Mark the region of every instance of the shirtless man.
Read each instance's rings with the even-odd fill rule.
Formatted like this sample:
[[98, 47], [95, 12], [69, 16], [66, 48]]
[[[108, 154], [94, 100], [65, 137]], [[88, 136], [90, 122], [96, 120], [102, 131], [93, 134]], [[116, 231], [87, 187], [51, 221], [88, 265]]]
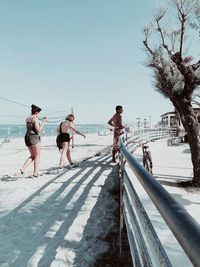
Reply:
[[113, 145], [112, 156], [112, 162], [115, 163], [116, 163], [116, 159], [115, 158], [117, 151], [119, 151], [118, 140], [120, 135], [123, 134], [122, 128], [123, 129], [126, 127], [122, 125], [122, 117], [121, 115], [123, 111], [123, 107], [119, 105], [117, 106], [116, 107], [116, 112], [112, 118], [108, 121], [108, 124], [113, 127], [114, 127]]

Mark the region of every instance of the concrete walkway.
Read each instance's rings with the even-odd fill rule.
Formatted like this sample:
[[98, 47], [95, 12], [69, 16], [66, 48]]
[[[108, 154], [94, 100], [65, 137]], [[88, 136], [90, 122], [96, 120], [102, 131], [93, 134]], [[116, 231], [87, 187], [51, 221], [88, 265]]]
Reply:
[[[200, 218], [200, 188], [188, 188], [190, 189], [180, 188], [177, 184], [178, 181], [192, 180], [192, 167], [190, 150], [188, 144], [179, 144], [168, 146], [166, 139], [154, 142], [149, 142], [148, 144], [152, 155], [153, 167], [153, 174], [155, 179], [177, 200], [199, 224]], [[173, 266], [178, 267], [180, 266], [189, 267], [193, 266], [176, 240], [166, 224], [160, 215], [149, 197], [138, 180], [134, 175], [130, 168], [126, 167], [133, 184], [144, 206], [147, 213], [150, 218], [155, 229], [171, 261]], [[142, 148], [139, 146], [133, 155], [142, 165]]]

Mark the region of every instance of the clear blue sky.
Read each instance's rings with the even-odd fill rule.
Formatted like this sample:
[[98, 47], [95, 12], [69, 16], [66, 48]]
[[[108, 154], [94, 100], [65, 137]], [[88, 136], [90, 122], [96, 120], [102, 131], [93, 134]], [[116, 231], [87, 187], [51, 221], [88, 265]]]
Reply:
[[[44, 109], [42, 115], [64, 117], [65, 113], [50, 115], [48, 110], [66, 110], [73, 107], [76, 118], [76, 123], [107, 123], [108, 119], [114, 114], [115, 106], [121, 104], [124, 108], [123, 118], [126, 123], [135, 122], [137, 117], [149, 119], [150, 114], [153, 122], [159, 120], [162, 113], [173, 110], [171, 103], [161, 95], [154, 90], [153, 85], [152, 72], [144, 66], [145, 56], [142, 43], [143, 39], [142, 28], [152, 19], [158, 0], [143, 0], [139, 1], [133, 0], [49, 0], [7, 0], [0, 2], [0, 96], [28, 105], [35, 104]], [[24, 123], [24, 119], [29, 113], [29, 108], [13, 104], [0, 99], [0, 123]]]

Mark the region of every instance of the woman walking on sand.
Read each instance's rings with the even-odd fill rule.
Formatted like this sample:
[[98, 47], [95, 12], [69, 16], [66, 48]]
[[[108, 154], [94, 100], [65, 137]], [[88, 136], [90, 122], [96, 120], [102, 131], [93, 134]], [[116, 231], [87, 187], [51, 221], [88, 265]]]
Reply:
[[64, 122], [61, 122], [58, 130], [59, 134], [57, 138], [57, 143], [58, 147], [61, 151], [61, 154], [59, 166], [59, 167], [61, 171], [63, 167], [65, 162], [65, 158], [67, 157], [67, 161], [68, 160], [71, 167], [76, 167], [77, 165], [72, 161], [71, 156], [69, 145], [70, 145], [70, 133], [69, 135], [70, 130], [72, 130], [76, 133], [84, 137], [85, 139], [85, 135], [80, 132], [74, 128], [73, 123], [74, 119], [75, 119], [73, 114], [69, 114], [66, 118]]
[[24, 174], [25, 170], [33, 161], [34, 165], [34, 172], [33, 177], [38, 177], [38, 170], [40, 157], [41, 147], [40, 141], [40, 137], [39, 133], [43, 130], [46, 119], [46, 117], [43, 118], [41, 125], [39, 124], [38, 119], [38, 115], [41, 110], [42, 109], [37, 106], [33, 105], [31, 105], [31, 114], [26, 120], [26, 127], [27, 129], [25, 137], [25, 143], [29, 150], [31, 156], [26, 160], [24, 164], [20, 170], [21, 174]]

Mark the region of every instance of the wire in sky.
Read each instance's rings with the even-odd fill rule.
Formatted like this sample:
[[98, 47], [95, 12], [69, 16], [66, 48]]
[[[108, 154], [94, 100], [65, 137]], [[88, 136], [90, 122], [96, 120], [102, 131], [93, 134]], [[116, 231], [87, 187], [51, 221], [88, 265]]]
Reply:
[[0, 117], [4, 117], [11, 118], [15, 117], [16, 118], [22, 118], [26, 116], [22, 115], [1, 115], [0, 113]]
[[[22, 106], [29, 108], [31, 108], [31, 106], [26, 104], [21, 103], [5, 98], [0, 96], [0, 100], [1, 99], [5, 101], [9, 102]], [[66, 112], [68, 110], [74, 110], [71, 108], [66, 109], [61, 111], [56, 110], [52, 110], [44, 109], [45, 110], [48, 112], [51, 112], [49, 114], [59, 113]]]
[[[47, 115], [50, 114], [62, 113], [65, 112], [66, 114], [66, 111], [71, 111], [72, 109], [73, 108], [69, 108], [61, 111], [54, 111], [50, 110], [52, 111], [47, 114]], [[47, 109], [47, 111], [48, 111], [48, 110]]]
[[0, 96], [0, 99], [13, 103], [18, 105], [30, 108], [30, 105], [23, 104], [12, 100], [10, 100], [6, 98]]

